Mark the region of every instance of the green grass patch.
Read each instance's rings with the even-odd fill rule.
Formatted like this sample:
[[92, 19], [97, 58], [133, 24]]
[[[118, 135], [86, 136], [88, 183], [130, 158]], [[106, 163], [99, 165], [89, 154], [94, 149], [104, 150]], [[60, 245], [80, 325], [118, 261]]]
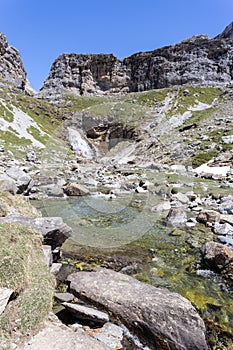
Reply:
[[33, 229], [19, 225], [4, 224], [0, 224], [0, 273], [1, 287], [6, 287], [14, 290], [16, 298], [10, 302], [4, 312], [0, 317], [0, 343], [7, 348], [7, 340], [14, 340], [14, 334], [17, 338], [22, 337], [27, 333], [36, 330], [41, 322], [45, 319], [52, 307], [52, 301], [54, 286], [54, 277], [50, 274], [49, 270], [45, 264], [41, 246], [41, 235]]
[[69, 112], [73, 112], [85, 109], [90, 107], [93, 106], [108, 102], [109, 101], [112, 99], [107, 97], [87, 96], [74, 96], [69, 94], [65, 94], [63, 97], [64, 99], [64, 110], [68, 111]]
[[27, 129], [28, 133], [29, 133], [37, 140], [43, 144], [46, 144], [49, 140], [49, 136], [46, 134], [41, 134], [41, 133], [38, 129], [33, 126], [31, 126]]
[[9, 122], [13, 122], [14, 119], [14, 115], [11, 110], [12, 110], [11, 106], [10, 106], [6, 108], [0, 101], [0, 117], [4, 119]]
[[219, 152], [215, 149], [211, 150], [209, 150], [204, 152], [200, 152], [191, 157], [192, 163], [193, 168], [199, 167], [201, 165], [208, 162], [209, 161], [213, 158], [217, 156]]
[[210, 117], [215, 111], [217, 110], [213, 107], [203, 110], [197, 111], [193, 111], [192, 113], [192, 117], [188, 118], [188, 119], [183, 125], [183, 126], [194, 123], [197, 123], [206, 119]]
[[156, 102], [160, 102], [160, 103], [164, 101], [167, 95], [172, 89], [168, 88], [170, 89], [164, 88], [166, 89], [156, 89], [142, 92], [136, 93], [131, 93], [127, 95], [124, 99], [128, 102], [132, 103], [133, 99], [135, 104], [136, 103], [147, 107], [152, 107], [154, 106]]
[[17, 135], [10, 131], [4, 131], [0, 130], [0, 140], [5, 142], [8, 146], [9, 149], [10, 144], [14, 146], [26, 146], [31, 145], [32, 142], [24, 137], [18, 137]]
[[[178, 88], [178, 95], [176, 99], [176, 108], [175, 113], [178, 114], [182, 114], [187, 111], [190, 107], [190, 106], [194, 106], [199, 102], [210, 105], [213, 103], [214, 99], [220, 96], [221, 92], [221, 90], [216, 88], [210, 87], [198, 87], [188, 86], [184, 85], [184, 86]], [[202, 112], [209, 111], [209, 109], [201, 111], [194, 111], [193, 114], [194, 115], [199, 112]], [[189, 91], [189, 94], [185, 96], [184, 93], [185, 89]], [[174, 114], [174, 109], [173, 112]]]
[[145, 110], [142, 106], [138, 105], [133, 105], [132, 103], [119, 101], [120, 102], [115, 102], [111, 101], [113, 102], [108, 102], [97, 105], [90, 107], [86, 110], [91, 116], [95, 117], [99, 117], [110, 116], [114, 117], [114, 122], [120, 122], [124, 124], [127, 124], [127, 126], [135, 126], [135, 123], [140, 120], [145, 116]]
[[62, 119], [63, 112], [53, 105], [47, 101], [35, 98], [22, 94], [19, 94], [12, 96], [12, 102], [16, 107], [20, 109], [27, 114], [40, 126], [43, 131], [53, 135], [54, 130], [58, 127]]

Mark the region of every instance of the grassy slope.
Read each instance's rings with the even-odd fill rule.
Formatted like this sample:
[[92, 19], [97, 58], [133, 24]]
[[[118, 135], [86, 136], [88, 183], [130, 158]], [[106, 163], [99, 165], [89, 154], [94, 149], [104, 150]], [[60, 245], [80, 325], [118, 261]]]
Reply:
[[[0, 91], [0, 98], [5, 103], [0, 103], [0, 117], [11, 123], [13, 122], [14, 116], [12, 112], [13, 106], [20, 109], [24, 112], [36, 122], [38, 126], [43, 132], [43, 135], [38, 129], [31, 125], [27, 130], [35, 139], [45, 145], [52, 142], [55, 149], [59, 141], [59, 129], [62, 119], [63, 112], [48, 102], [43, 100], [37, 99], [19, 92], [11, 89], [1, 88]], [[5, 149], [13, 152], [16, 157], [21, 157], [26, 153], [28, 148], [31, 148], [31, 140], [24, 137], [19, 137], [19, 134], [14, 129], [12, 124], [7, 132], [0, 130], [0, 141], [5, 147]]]
[[[131, 93], [121, 97], [71, 97], [67, 95], [65, 99], [66, 105], [64, 109], [69, 114], [77, 113], [90, 116], [95, 119], [102, 120], [108, 116], [117, 123], [133, 127], [138, 130], [145, 126], [149, 127], [151, 123], [156, 122], [157, 126], [151, 133], [162, 142], [166, 147], [162, 149], [162, 152], [166, 152], [172, 161], [173, 144], [182, 140], [183, 144], [189, 147], [189, 163], [196, 167], [212, 159], [223, 152], [232, 150], [232, 145], [225, 145], [221, 139], [222, 136], [232, 134], [233, 130], [232, 124], [228, 124], [226, 128], [221, 121], [232, 112], [225, 110], [224, 106], [230, 103], [229, 97], [224, 95], [221, 89], [210, 87], [179, 86], [166, 89], [162, 89], [147, 91], [139, 93]], [[188, 111], [191, 106], [196, 107], [198, 103], [207, 104], [210, 108], [192, 111], [192, 116], [183, 122], [183, 126], [195, 123], [197, 124], [197, 129], [193, 129], [180, 133], [178, 127], [171, 130], [166, 130], [169, 125], [169, 121], [172, 116], [181, 115]], [[191, 145], [196, 141], [200, 141], [199, 145], [194, 147]], [[207, 135], [204, 140], [201, 135]], [[185, 90], [189, 91], [188, 95], [185, 94]], [[163, 159], [163, 154], [161, 153], [161, 159]], [[170, 98], [168, 102], [166, 100]]]
[[[222, 118], [224, 119], [227, 112], [223, 108], [219, 111], [219, 102], [223, 104], [228, 103], [227, 96], [223, 97], [221, 89], [208, 87], [179, 86], [166, 89], [151, 90], [139, 93], [131, 93], [124, 96], [107, 97], [65, 95], [59, 101], [59, 105], [54, 105], [45, 100], [33, 98], [22, 93], [17, 93], [10, 91], [0, 90], [0, 96], [5, 102], [6, 106], [0, 105], [0, 115], [10, 122], [12, 118], [11, 110], [13, 105], [19, 108], [30, 116], [46, 134], [42, 135], [35, 127], [28, 128], [28, 132], [32, 134], [36, 140], [40, 141], [50, 149], [58, 150], [60, 146], [59, 142], [62, 132], [60, 127], [64, 125], [63, 121], [68, 116], [79, 114], [82, 118], [88, 115], [95, 119], [102, 120], [111, 120], [128, 127], [132, 127], [138, 130], [148, 127], [154, 122], [158, 124], [150, 133], [157, 137], [160, 131], [159, 140], [166, 145], [166, 153], [172, 160], [172, 153], [173, 143], [183, 139], [185, 143], [189, 146], [196, 141], [201, 141], [200, 145], [192, 150], [192, 146], [190, 147], [190, 155], [193, 166], [197, 166], [211, 159], [220, 153], [219, 144], [224, 151], [232, 149], [232, 145], [224, 145], [221, 140], [221, 136], [232, 134], [233, 130], [232, 125], [229, 124], [225, 129], [216, 121]], [[186, 131], [181, 134], [177, 128], [173, 128], [172, 135], [169, 130], [166, 134], [166, 123], [169, 124], [170, 117], [184, 114], [191, 107], [200, 103], [212, 105], [212, 107], [204, 110], [196, 111], [192, 111], [192, 116], [183, 122], [183, 125], [188, 125], [194, 123], [198, 124], [199, 131], [195, 130]], [[24, 138], [20, 138], [12, 129], [6, 132], [0, 131], [0, 139], [6, 148], [22, 156], [31, 144], [30, 140]], [[201, 133], [207, 135], [208, 139], [202, 140], [200, 137]], [[185, 95], [184, 90], [188, 90], [189, 94]], [[218, 104], [212, 104], [217, 100]], [[167, 98], [171, 98], [168, 103]], [[208, 130], [208, 126], [213, 128]], [[61, 147], [66, 147], [64, 143]]]
[[[52, 307], [52, 300], [54, 288], [54, 278], [45, 264], [41, 247], [42, 239], [41, 235], [36, 231], [31, 228], [10, 224], [0, 224], [0, 286], [13, 289], [15, 299], [9, 302], [7, 307], [4, 312], [0, 317], [0, 338], [1, 350], [10, 348], [10, 341], [14, 341], [18, 338], [22, 340], [27, 334], [36, 331], [42, 322], [47, 316]], [[20, 209], [21, 214], [35, 216], [36, 212], [34, 208], [21, 196], [12, 196], [6, 193], [0, 192], [0, 200], [6, 211], [1, 215], [5, 215], [8, 210], [9, 206], [13, 206], [18, 210]]]

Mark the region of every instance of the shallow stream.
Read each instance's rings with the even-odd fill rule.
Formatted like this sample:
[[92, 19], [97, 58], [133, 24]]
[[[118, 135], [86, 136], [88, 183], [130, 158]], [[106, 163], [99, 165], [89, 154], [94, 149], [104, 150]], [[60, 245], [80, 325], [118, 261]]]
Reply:
[[[221, 276], [203, 268], [201, 260], [204, 243], [213, 239], [213, 234], [211, 230], [201, 225], [191, 229], [179, 230], [166, 226], [161, 215], [151, 210], [161, 199], [143, 194], [135, 195], [122, 195], [112, 199], [107, 195], [100, 195], [58, 200], [46, 200], [34, 203], [44, 216], [61, 216], [65, 222], [73, 229], [74, 236], [66, 241], [63, 247], [64, 256], [72, 257], [75, 261], [82, 262], [91, 264], [95, 266], [111, 266], [107, 263], [111, 260], [113, 268], [117, 267], [139, 279], [155, 286], [165, 287], [181, 294], [189, 299], [196, 307], [208, 326], [209, 332], [209, 343], [214, 346], [221, 343], [227, 345], [229, 340], [233, 335], [233, 311], [232, 292]], [[229, 349], [223, 347], [219, 349]]]

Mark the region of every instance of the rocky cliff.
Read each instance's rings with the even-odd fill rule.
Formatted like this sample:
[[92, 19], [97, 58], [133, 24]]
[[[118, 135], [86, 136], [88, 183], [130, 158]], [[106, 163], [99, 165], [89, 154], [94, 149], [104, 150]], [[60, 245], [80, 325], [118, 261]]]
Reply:
[[26, 72], [23, 65], [19, 52], [13, 47], [9, 45], [6, 38], [4, 34], [0, 33], [0, 82], [2, 81], [6, 81], [10, 83], [14, 86], [18, 88], [24, 89], [26, 82]]
[[225, 29], [221, 34], [220, 34], [215, 38], [226, 39], [233, 39], [233, 22], [231, 22]]
[[142, 91], [159, 88], [163, 88], [175, 85], [190, 84], [218, 86], [232, 83], [233, 75], [233, 26], [232, 22], [220, 35], [210, 40], [207, 35], [198, 35], [171, 46], [167, 46], [153, 51], [137, 53], [123, 60], [119, 60], [115, 56], [107, 54], [88, 55], [82, 54], [64, 54], [58, 57], [52, 65], [50, 73], [41, 90], [44, 92], [52, 91], [67, 92], [72, 92], [79, 95], [100, 94], [109, 94], [123, 92], [131, 92]]

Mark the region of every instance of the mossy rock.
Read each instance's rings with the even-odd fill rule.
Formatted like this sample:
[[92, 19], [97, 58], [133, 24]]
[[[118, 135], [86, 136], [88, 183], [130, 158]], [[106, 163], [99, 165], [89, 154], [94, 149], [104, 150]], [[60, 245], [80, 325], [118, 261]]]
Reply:
[[10, 208], [13, 208], [17, 210], [19, 214], [24, 215], [30, 217], [41, 217], [41, 213], [36, 210], [36, 208], [31, 205], [29, 201], [22, 195], [18, 195], [14, 196], [8, 192], [5, 192], [1, 190], [1, 185], [0, 187], [0, 203], [2, 206], [2, 214], [4, 214], [5, 215], [1, 215], [1, 207], [0, 210], [0, 217], [2, 216], [6, 216], [9, 212]]

